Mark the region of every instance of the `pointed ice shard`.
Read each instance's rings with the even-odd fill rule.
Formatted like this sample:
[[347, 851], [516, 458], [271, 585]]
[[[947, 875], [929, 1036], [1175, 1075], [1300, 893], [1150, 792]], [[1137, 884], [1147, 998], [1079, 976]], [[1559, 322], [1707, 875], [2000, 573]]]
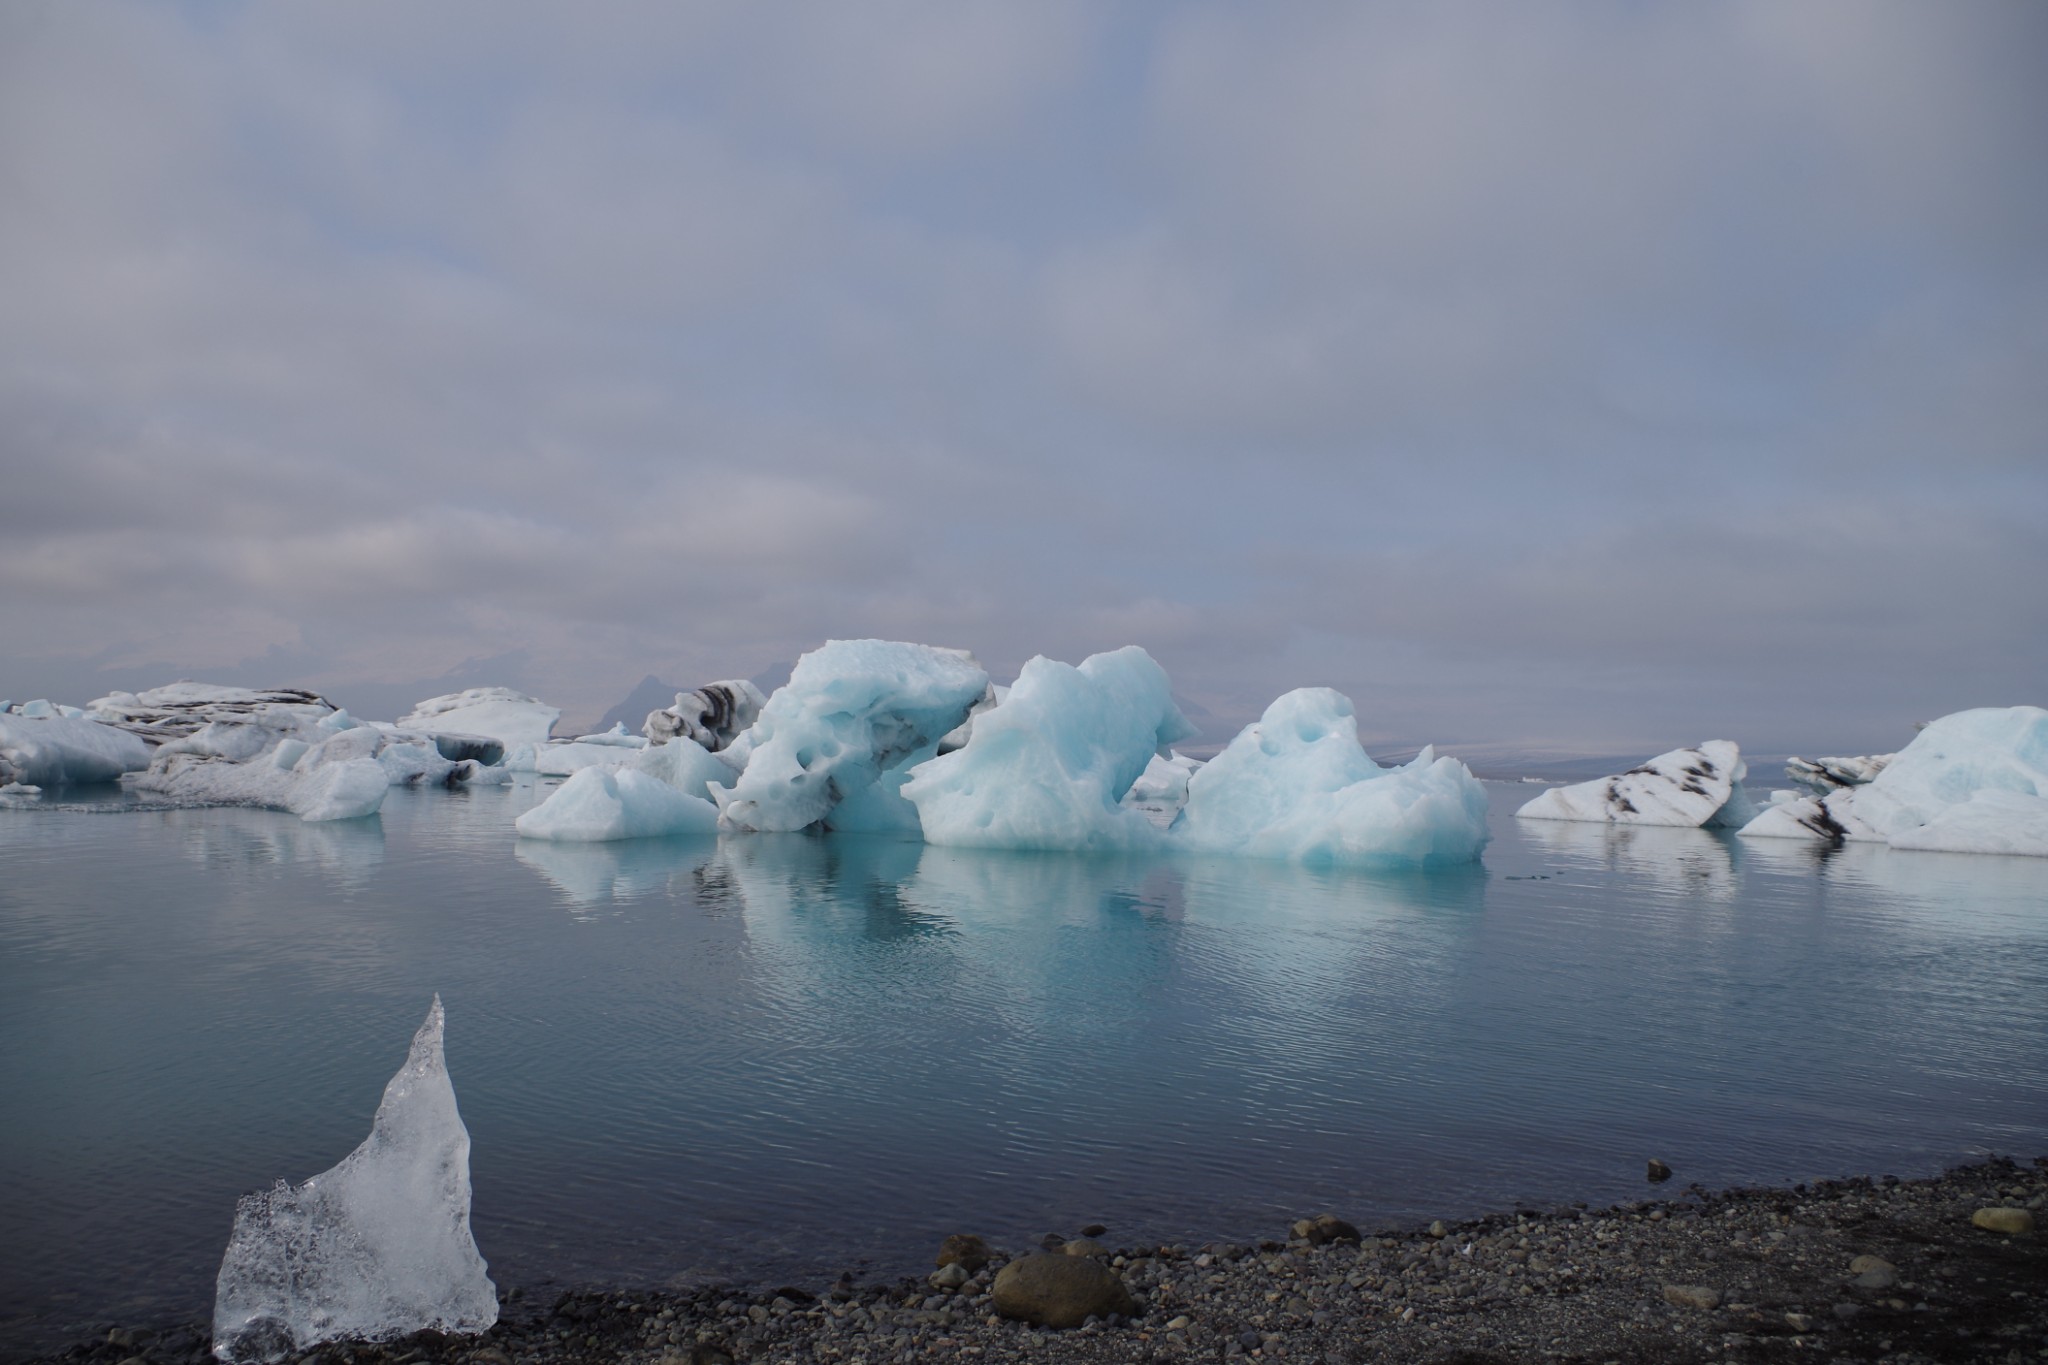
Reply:
[[295, 1187], [284, 1183], [238, 1200], [232, 1236], [218, 1276], [213, 1354], [228, 1362], [272, 1361], [334, 1339], [386, 1340], [424, 1329], [469, 1333], [485, 1331], [498, 1320], [497, 1295], [470, 1232], [469, 1138], [460, 1118], [443, 1057], [443, 1008], [437, 995], [403, 1066], [387, 1085], [368, 1138], [336, 1166]]

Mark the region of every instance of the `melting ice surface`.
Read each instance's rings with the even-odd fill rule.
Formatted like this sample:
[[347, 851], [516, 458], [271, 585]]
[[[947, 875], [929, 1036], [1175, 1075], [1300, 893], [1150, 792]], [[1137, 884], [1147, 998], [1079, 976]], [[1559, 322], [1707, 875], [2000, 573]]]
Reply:
[[401, 1068], [387, 1085], [368, 1138], [336, 1166], [294, 1187], [283, 1182], [238, 1201], [231, 1238], [217, 1278], [213, 1352], [225, 1362], [274, 1361], [324, 1341], [344, 1339], [386, 1340], [428, 1328], [463, 1333], [484, 1331], [498, 1319], [497, 1295], [470, 1231], [469, 1137], [458, 1112], [444, 1057], [442, 1004], [437, 994]]

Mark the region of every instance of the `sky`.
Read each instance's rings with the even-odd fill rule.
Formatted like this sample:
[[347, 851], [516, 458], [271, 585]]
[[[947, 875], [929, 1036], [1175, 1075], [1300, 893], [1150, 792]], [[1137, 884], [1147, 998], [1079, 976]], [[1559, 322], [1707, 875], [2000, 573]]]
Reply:
[[1253, 5], [885, 0], [846, 4], [12, 0], [0, 8], [0, 697], [72, 700], [179, 679], [311, 687], [373, 719], [454, 685], [514, 685], [592, 721], [649, 673], [679, 686], [772, 672], [828, 638], [884, 637], [969, 648], [1001, 679], [1036, 653], [1067, 660], [1135, 642], [1159, 659], [1213, 744], [1293, 686], [1331, 685], [1353, 697], [1368, 744], [1485, 753], [1645, 753], [1724, 736], [1760, 753], [1889, 751], [1937, 714], [2048, 698], [2048, 7], [2033, 1]]

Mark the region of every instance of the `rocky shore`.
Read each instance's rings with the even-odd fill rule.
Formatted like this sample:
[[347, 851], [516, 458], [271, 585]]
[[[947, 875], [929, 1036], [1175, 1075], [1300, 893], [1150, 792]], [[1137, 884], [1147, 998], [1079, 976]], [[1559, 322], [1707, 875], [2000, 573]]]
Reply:
[[[1037, 1247], [991, 1252], [970, 1235], [949, 1239], [930, 1278], [900, 1283], [708, 1288], [686, 1293], [603, 1290], [508, 1294], [500, 1324], [479, 1338], [422, 1334], [384, 1345], [332, 1344], [294, 1358], [302, 1365], [724, 1365], [728, 1362], [977, 1362], [1165, 1362], [1227, 1359], [1497, 1365], [1507, 1362], [1999, 1362], [2048, 1362], [2048, 1156], [2025, 1165], [1998, 1159], [1925, 1180], [1858, 1179], [1783, 1189], [1675, 1192], [1611, 1209], [1525, 1209], [1475, 1220], [1360, 1232], [1337, 1216], [1308, 1217], [1257, 1245], [1118, 1246], [1111, 1230], [1092, 1227]], [[46, 1360], [101, 1365], [195, 1365], [208, 1359], [205, 1327], [197, 1325], [155, 1332], [119, 1327]], [[1064, 1329], [1020, 1320], [1020, 1316], [1080, 1322]]]

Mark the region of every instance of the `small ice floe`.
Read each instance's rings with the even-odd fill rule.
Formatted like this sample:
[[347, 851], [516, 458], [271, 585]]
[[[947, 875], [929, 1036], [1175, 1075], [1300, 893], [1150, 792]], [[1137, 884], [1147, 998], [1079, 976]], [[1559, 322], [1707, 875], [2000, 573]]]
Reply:
[[444, 1062], [444, 1010], [437, 994], [401, 1068], [387, 1085], [368, 1138], [336, 1166], [296, 1186], [283, 1183], [239, 1199], [230, 1240], [218, 1275], [213, 1323], [214, 1355], [226, 1362], [274, 1362], [333, 1339], [388, 1340], [426, 1329], [455, 1333], [482, 1333], [498, 1320], [497, 1294], [470, 1230], [469, 1140]]
[[93, 718], [135, 734], [154, 745], [184, 738], [214, 723], [255, 725], [284, 731], [320, 721], [335, 712], [335, 706], [317, 693], [297, 688], [252, 689], [183, 681], [139, 693], [115, 692], [86, 704], [85, 711]]
[[1737, 828], [1753, 820], [1757, 811], [1741, 785], [1747, 772], [1735, 742], [1715, 739], [1698, 746], [1664, 753], [1621, 774], [1544, 792], [1516, 811], [1519, 818], [1583, 821], [1680, 827]]
[[1870, 781], [1770, 806], [1739, 831], [1744, 837], [1801, 839], [1829, 842], [1884, 842], [1895, 848], [2048, 857], [2048, 709], [2023, 707], [1968, 709], [1927, 724], [1908, 746], [1889, 758]]
[[1798, 757], [1788, 758], [1785, 763], [1786, 776], [1797, 785], [1818, 795], [1825, 795], [1833, 791], [1867, 784], [1875, 779], [1896, 755], [1885, 754], [1859, 757], [1825, 757], [1811, 760]]
[[1471, 862], [1487, 841], [1485, 789], [1463, 764], [1424, 747], [1409, 764], [1393, 769], [1380, 768], [1361, 747], [1350, 699], [1329, 688], [1308, 688], [1286, 693], [1189, 780], [1186, 804], [1172, 832], [1178, 844], [1196, 850], [1322, 864], [1377, 867], [1418, 867]]
[[522, 837], [557, 841], [598, 842], [686, 834], [716, 834], [719, 811], [708, 797], [687, 794], [655, 776], [629, 768], [589, 767], [575, 773], [542, 803], [518, 816], [514, 826]]

